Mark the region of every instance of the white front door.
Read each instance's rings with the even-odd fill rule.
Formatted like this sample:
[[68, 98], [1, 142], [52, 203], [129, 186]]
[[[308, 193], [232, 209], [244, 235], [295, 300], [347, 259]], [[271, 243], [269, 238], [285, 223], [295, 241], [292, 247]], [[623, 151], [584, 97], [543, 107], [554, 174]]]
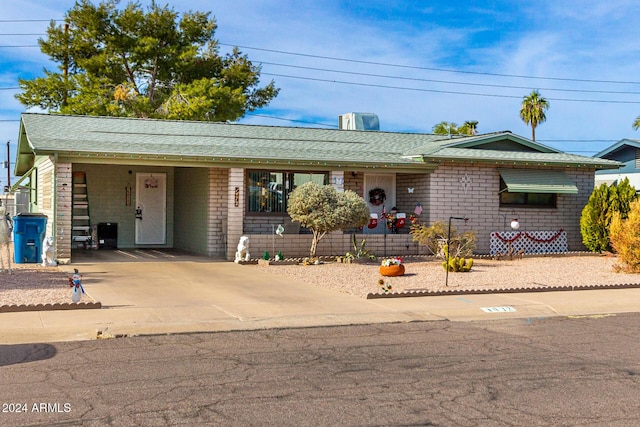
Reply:
[[[384, 208], [387, 214], [396, 204], [395, 183], [395, 175], [391, 174], [364, 174], [364, 196], [371, 213], [378, 215], [378, 222], [376, 228], [370, 228], [366, 226], [364, 232], [372, 234], [382, 234], [389, 231], [385, 230], [386, 222], [380, 218], [380, 216]], [[383, 191], [385, 200], [381, 200], [380, 195]]]
[[136, 173], [136, 207], [135, 244], [166, 244], [166, 174], [162, 173]]

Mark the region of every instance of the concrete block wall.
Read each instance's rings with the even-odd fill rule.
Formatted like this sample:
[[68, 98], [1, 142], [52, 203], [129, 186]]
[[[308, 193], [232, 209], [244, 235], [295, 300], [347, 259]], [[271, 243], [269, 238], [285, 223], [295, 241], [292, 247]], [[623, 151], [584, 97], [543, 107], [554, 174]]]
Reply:
[[245, 203], [245, 168], [229, 168], [228, 173], [227, 209], [227, 260], [233, 260], [239, 239], [243, 234], [243, 230]]
[[175, 177], [175, 186], [178, 190], [175, 195], [175, 205], [174, 210], [175, 216], [174, 247], [196, 253], [208, 255], [208, 241], [210, 198], [209, 168], [176, 168], [174, 173]]
[[532, 208], [528, 207], [516, 208], [500, 207], [499, 196], [500, 176], [496, 167], [467, 164], [468, 165], [441, 165], [431, 176], [431, 186], [432, 190], [429, 200], [429, 223], [441, 220], [446, 222], [450, 216], [467, 217], [469, 222], [454, 221], [453, 225], [460, 231], [475, 231], [477, 235], [477, 253], [489, 253], [490, 233], [496, 231], [502, 231], [506, 228], [510, 229], [509, 225], [514, 216], [518, 218], [522, 231], [555, 231], [562, 228], [567, 232], [569, 251], [585, 250], [581, 240], [579, 221], [582, 209], [586, 203], [593, 189], [594, 170], [572, 169], [563, 169], [576, 184], [579, 190], [579, 195], [557, 195], [557, 208]]
[[[135, 244], [135, 219], [136, 173], [166, 173], [166, 204], [167, 208], [166, 217], [166, 233], [167, 243], [163, 245], [153, 245], [153, 247], [163, 247], [172, 248], [174, 244], [174, 171], [174, 167], [161, 167], [134, 165], [117, 165], [79, 164], [73, 163], [73, 171], [82, 171], [86, 173], [90, 217], [92, 225], [103, 223], [117, 223], [118, 231], [117, 245], [121, 248], [141, 247]], [[125, 190], [127, 186], [131, 187], [131, 204], [127, 206], [125, 198]]]
[[360, 172], [352, 172], [346, 171], [344, 174], [344, 190], [350, 190], [354, 192], [363, 198], [364, 184], [364, 174]]
[[[208, 244], [207, 251], [207, 255], [219, 257], [226, 255], [228, 208], [230, 187], [229, 184], [229, 169], [211, 168], [208, 171], [209, 194], [208, 203], [208, 210], [209, 212], [207, 238]], [[244, 205], [241, 199], [239, 204]]]
[[[406, 212], [407, 216], [413, 213], [418, 203], [421, 203], [423, 210], [420, 219], [429, 218], [430, 174], [398, 174], [396, 178], [396, 195], [397, 207], [399, 212]], [[409, 229], [409, 223], [407, 219], [407, 224], [405, 228], [400, 230], [400, 232], [408, 233]], [[413, 193], [409, 192], [409, 189], [413, 189]]]
[[[250, 239], [250, 250], [251, 258], [257, 259], [261, 258], [266, 250], [272, 259], [278, 251], [282, 252], [285, 258], [299, 258], [308, 257], [312, 239], [312, 235], [286, 235], [282, 236], [262, 235], [248, 235]], [[425, 248], [418, 248], [416, 244], [408, 234], [386, 235], [386, 241], [384, 235], [370, 235], [356, 234], [356, 241], [359, 246], [363, 238], [367, 240], [364, 247], [379, 257], [389, 256], [426, 255]], [[351, 234], [336, 232], [327, 235], [319, 241], [316, 256], [344, 256], [346, 252], [353, 251], [352, 238]]]

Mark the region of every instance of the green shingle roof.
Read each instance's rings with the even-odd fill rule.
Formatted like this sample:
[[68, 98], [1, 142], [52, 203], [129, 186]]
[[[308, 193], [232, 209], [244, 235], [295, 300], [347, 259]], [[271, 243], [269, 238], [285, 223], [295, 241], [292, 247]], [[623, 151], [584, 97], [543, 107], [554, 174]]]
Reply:
[[324, 164], [342, 167], [364, 167], [433, 169], [430, 159], [439, 160], [449, 158], [492, 160], [492, 156], [501, 156], [506, 159], [528, 155], [532, 162], [575, 163], [604, 167], [618, 164], [606, 160], [555, 153], [539, 153], [546, 155], [539, 158], [532, 155], [536, 153], [498, 152], [486, 153], [474, 148], [454, 148], [456, 144], [472, 141], [474, 145], [484, 137], [493, 140], [501, 137], [529, 141], [506, 132], [469, 137], [450, 138], [444, 135], [390, 132], [265, 126], [204, 122], [45, 114], [25, 113], [22, 117], [16, 174], [24, 173], [31, 165], [33, 156], [53, 154], [76, 161], [81, 158], [104, 157], [106, 162], [113, 158], [130, 159], [156, 159], [169, 162], [192, 161], [245, 165], [258, 161], [273, 164]]

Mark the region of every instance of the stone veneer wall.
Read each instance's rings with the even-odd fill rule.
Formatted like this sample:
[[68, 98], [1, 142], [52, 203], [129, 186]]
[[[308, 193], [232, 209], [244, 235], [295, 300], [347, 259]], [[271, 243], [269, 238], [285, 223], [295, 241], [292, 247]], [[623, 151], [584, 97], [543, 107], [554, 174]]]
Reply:
[[557, 208], [515, 208], [500, 207], [498, 194], [500, 178], [497, 167], [469, 165], [442, 165], [431, 176], [431, 185], [432, 191], [429, 198], [429, 221], [434, 222], [438, 220], [448, 221], [449, 216], [469, 217], [469, 222], [454, 221], [455, 227], [461, 231], [472, 230], [477, 232], [477, 253], [489, 253], [490, 235], [491, 231], [501, 231], [505, 229], [505, 219], [508, 230], [513, 215], [517, 217], [521, 225], [520, 231], [548, 230], [553, 231], [563, 228], [567, 233], [569, 251], [584, 250], [579, 227], [579, 221], [582, 210], [593, 190], [594, 184], [594, 171], [575, 168], [562, 169], [575, 183], [579, 190], [577, 195], [557, 195]]

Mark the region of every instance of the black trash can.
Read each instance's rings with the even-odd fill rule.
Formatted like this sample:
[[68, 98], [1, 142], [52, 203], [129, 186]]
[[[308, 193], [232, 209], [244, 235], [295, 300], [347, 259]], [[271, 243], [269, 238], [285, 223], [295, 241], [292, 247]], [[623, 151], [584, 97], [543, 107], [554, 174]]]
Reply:
[[97, 228], [98, 240], [98, 245], [100, 249], [117, 249], [117, 240], [118, 234], [117, 227], [117, 223], [99, 223]]

